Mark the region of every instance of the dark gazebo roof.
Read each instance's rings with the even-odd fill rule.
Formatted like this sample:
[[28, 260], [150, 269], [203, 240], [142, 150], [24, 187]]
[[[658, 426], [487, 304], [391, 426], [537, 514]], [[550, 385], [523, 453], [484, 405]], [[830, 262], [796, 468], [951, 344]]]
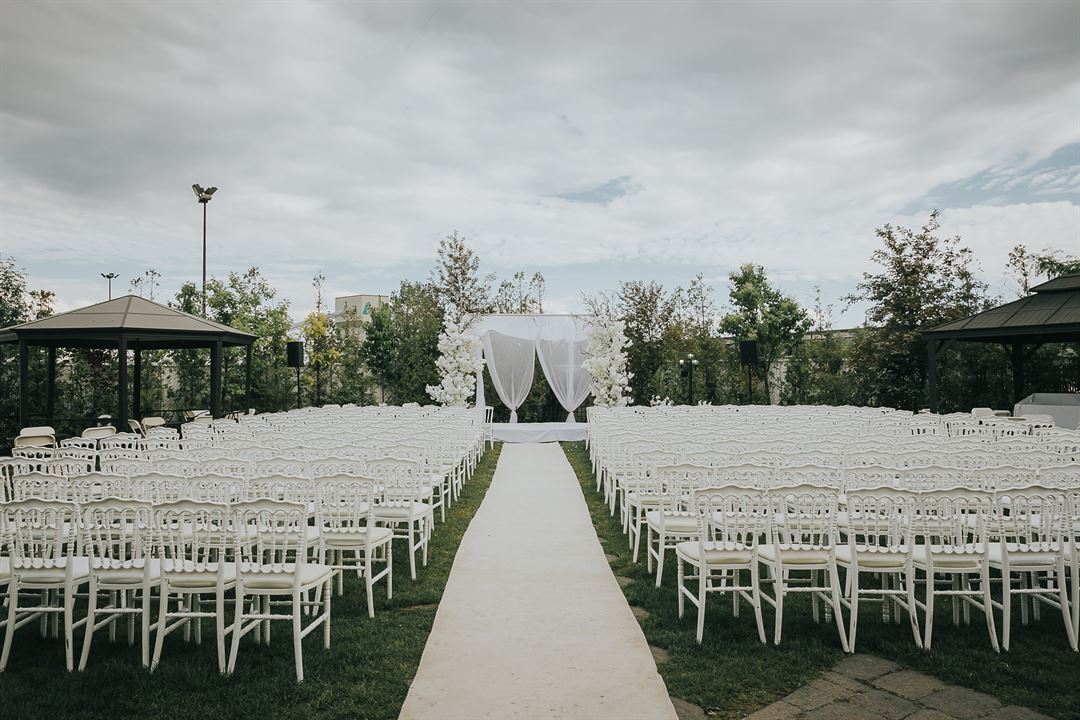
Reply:
[[929, 339], [945, 340], [952, 339], [980, 342], [1008, 342], [1021, 341], [1029, 343], [1080, 341], [1080, 273], [1058, 277], [1032, 288], [1032, 294], [1019, 300], [996, 307], [960, 320], [949, 322], [926, 331], [924, 335]]
[[129, 295], [123, 297], [0, 330], [0, 343], [9, 343], [23, 340], [32, 345], [111, 348], [122, 338], [144, 349], [207, 347], [219, 341], [225, 346], [249, 345], [256, 340], [257, 336], [156, 303], [137, 296]]

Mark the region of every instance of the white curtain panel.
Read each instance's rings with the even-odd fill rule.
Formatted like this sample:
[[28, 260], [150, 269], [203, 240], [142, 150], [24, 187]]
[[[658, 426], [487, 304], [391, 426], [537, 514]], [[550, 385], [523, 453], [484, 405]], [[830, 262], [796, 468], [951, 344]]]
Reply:
[[576, 323], [567, 323], [567, 316], [554, 316], [549, 318], [537, 317], [538, 334], [536, 349], [544, 375], [561, 405], [568, 413], [567, 422], [575, 422], [573, 411], [581, 405], [589, 395], [591, 377], [582, 367], [587, 341], [583, 327]]
[[[500, 400], [511, 409], [511, 422], [517, 422], [517, 409], [523, 402], [532, 384], [535, 357], [539, 358], [545, 377], [563, 408], [568, 411], [568, 422], [573, 422], [572, 412], [588, 397], [591, 378], [582, 367], [591, 316], [526, 314], [503, 314], [474, 317], [466, 332], [481, 339], [485, 361]], [[483, 407], [484, 396], [482, 372], [477, 372], [477, 407]]]
[[490, 375], [499, 398], [511, 410], [510, 423], [518, 422], [517, 411], [527, 396], [533, 382], [536, 347], [535, 339], [518, 337], [494, 331], [487, 331], [482, 337], [485, 358]]

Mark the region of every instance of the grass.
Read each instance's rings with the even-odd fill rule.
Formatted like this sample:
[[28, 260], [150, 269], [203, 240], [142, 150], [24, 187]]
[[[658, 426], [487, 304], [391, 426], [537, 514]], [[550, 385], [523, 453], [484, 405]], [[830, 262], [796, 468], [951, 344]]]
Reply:
[[[632, 579], [624, 589], [628, 602], [651, 613], [640, 625], [649, 643], [668, 650], [671, 660], [658, 666], [671, 695], [702, 706], [713, 718], [739, 718], [779, 699], [818, 676], [843, 657], [835, 625], [813, 622], [808, 599], [798, 596], [786, 602], [782, 644], [778, 647], [759, 643], [752, 612], [745, 604], [739, 618], [732, 617], [730, 596], [710, 596], [703, 645], [694, 641], [696, 610], [688, 602], [686, 616], [681, 620], [677, 617], [675, 563], [667, 563], [662, 588], [654, 588], [654, 576], [646, 571], [643, 547], [640, 563], [634, 564], [617, 516], [612, 518], [595, 488], [595, 479], [584, 443], [563, 443], [563, 448], [579, 479], [595, 526], [607, 552], [617, 557], [610, 563], [616, 575]], [[886, 625], [881, 621], [879, 605], [865, 603], [860, 616], [857, 651], [879, 655], [948, 682], [990, 694], [1007, 704], [1022, 705], [1064, 720], [1080, 720], [1080, 654], [1070, 651], [1059, 612], [1044, 607], [1041, 621], [1021, 626], [1018, 612], [1014, 620], [1010, 652], [997, 654], [992, 651], [984, 622], [973, 614], [971, 626], [951, 626], [951, 611], [945, 606], [935, 617], [934, 647], [929, 653], [915, 647], [908, 624]], [[771, 638], [772, 611], [767, 605], [764, 613], [767, 636]]]
[[[167, 638], [160, 666], [151, 674], [141, 667], [137, 645], [130, 648], [124, 640], [111, 645], [103, 631], [96, 635], [86, 672], [65, 672], [62, 640], [43, 640], [33, 627], [18, 631], [7, 671], [0, 675], [0, 716], [6, 718], [208, 718], [343, 718], [371, 720], [397, 718], [418, 665], [461, 538], [491, 483], [501, 445], [487, 452], [443, 523], [437, 523], [426, 568], [418, 569], [418, 579], [409, 580], [407, 554], [395, 545], [394, 598], [387, 602], [383, 582], [375, 586], [376, 617], [368, 619], [362, 583], [352, 574], [346, 578], [345, 595], [333, 598], [331, 649], [323, 650], [320, 630], [306, 638], [304, 648], [305, 682], [296, 684], [288, 623], [273, 623], [271, 646], [257, 646], [248, 638], [243, 639], [235, 673], [227, 678], [218, 674], [212, 628], [201, 646], [184, 643], [179, 632]], [[76, 661], [82, 640], [81, 630], [76, 631]]]

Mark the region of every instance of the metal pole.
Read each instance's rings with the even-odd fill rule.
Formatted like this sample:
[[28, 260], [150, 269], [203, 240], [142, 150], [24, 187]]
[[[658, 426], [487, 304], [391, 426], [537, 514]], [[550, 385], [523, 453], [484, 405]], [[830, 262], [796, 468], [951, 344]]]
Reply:
[[689, 366], [689, 404], [692, 405], [694, 404], [693, 386], [693, 371], [694, 363], [691, 359]]
[[218, 340], [211, 347], [211, 366], [210, 370], [211, 388], [210, 406], [211, 416], [215, 419], [219, 418], [221, 414], [222, 368], [222, 341]]
[[118, 407], [117, 428], [119, 432], [125, 432], [129, 430], [128, 421], [128, 392], [127, 351], [128, 347], [126, 338], [121, 337], [118, 342]]
[[301, 395], [301, 368], [297, 366], [296, 370], [297, 380], [297, 410], [301, 407], [302, 402]]
[[203, 217], [202, 278], [202, 313], [205, 318], [207, 309], [206, 274], [207, 237], [207, 208], [208, 202], [202, 202], [204, 210]]
[[49, 346], [47, 350], [47, 405], [46, 414], [48, 419], [48, 423], [52, 425], [52, 420], [55, 413], [56, 361], [56, 350], [55, 346]]
[[112, 278], [108, 276], [107, 281], [108, 279], [108, 297], [110, 301], [112, 299], [111, 286]]
[[248, 344], [246, 350], [245, 373], [245, 403], [244, 412], [246, 413], [251, 407], [252, 377], [252, 370], [253, 348], [253, 344]]
[[29, 345], [25, 339], [19, 339], [19, 387], [20, 391], [19, 402], [19, 406], [20, 428], [29, 426], [30, 420], [29, 391]]

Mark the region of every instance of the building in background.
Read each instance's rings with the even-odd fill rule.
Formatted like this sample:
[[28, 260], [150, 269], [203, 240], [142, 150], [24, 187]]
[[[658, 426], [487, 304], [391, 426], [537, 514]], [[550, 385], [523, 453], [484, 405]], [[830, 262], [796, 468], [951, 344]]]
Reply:
[[[334, 322], [350, 328], [355, 324], [355, 329], [362, 340], [366, 334], [365, 328], [366, 324], [371, 322], [371, 313], [377, 308], [389, 302], [390, 298], [386, 295], [358, 294], [354, 295], [336, 297], [333, 316]], [[351, 311], [355, 310], [359, 323], [353, 321]]]

